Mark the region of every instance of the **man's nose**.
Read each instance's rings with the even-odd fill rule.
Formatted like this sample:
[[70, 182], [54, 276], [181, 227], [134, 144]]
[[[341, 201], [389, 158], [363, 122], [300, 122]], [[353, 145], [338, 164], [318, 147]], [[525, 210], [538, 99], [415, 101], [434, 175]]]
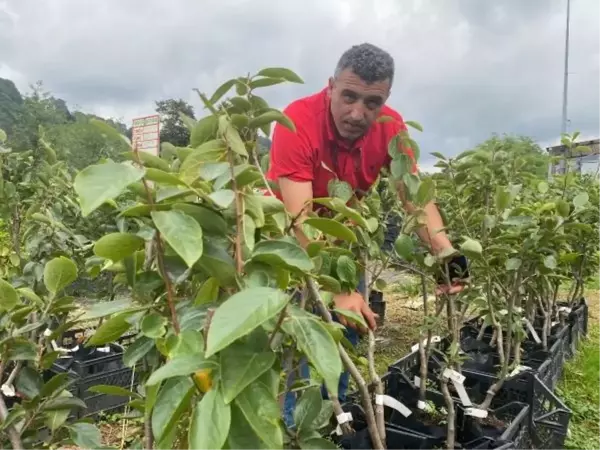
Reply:
[[364, 112], [362, 106], [356, 105], [354, 105], [350, 113], [350, 116], [353, 122], [360, 122], [362, 121], [364, 116]]

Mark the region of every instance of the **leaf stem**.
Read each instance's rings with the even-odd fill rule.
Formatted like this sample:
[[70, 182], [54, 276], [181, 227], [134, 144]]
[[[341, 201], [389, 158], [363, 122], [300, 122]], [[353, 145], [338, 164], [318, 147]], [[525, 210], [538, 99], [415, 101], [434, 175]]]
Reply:
[[[175, 307], [174, 297], [172, 284], [164, 265], [164, 253], [162, 244], [160, 231], [155, 227], [156, 235], [155, 233], [156, 258], [158, 269], [165, 283], [167, 298], [174, 330], [176, 334], [179, 334], [180, 328]], [[142, 181], [147, 197], [148, 203], [152, 211], [156, 210], [154, 201], [145, 177], [142, 177]], [[139, 157], [139, 152], [135, 143], [132, 146], [133, 153], [137, 164], [143, 167], [143, 165]]]

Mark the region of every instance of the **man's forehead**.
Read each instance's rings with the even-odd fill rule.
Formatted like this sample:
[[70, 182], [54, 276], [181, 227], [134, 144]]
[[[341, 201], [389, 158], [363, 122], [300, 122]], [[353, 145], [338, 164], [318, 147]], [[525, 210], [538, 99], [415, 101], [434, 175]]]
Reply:
[[345, 70], [339, 74], [335, 81], [338, 89], [350, 91], [356, 95], [362, 97], [371, 97], [376, 96], [385, 97], [389, 92], [390, 88], [390, 84], [389, 80], [379, 81], [368, 83], [363, 80], [358, 76], [349, 70]]

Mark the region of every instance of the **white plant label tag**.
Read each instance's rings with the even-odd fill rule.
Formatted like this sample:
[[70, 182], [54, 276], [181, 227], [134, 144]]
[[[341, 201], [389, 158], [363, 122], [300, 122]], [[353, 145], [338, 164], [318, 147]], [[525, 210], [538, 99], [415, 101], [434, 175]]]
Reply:
[[472, 403], [466, 390], [463, 384], [459, 383], [454, 380], [452, 380], [453, 383], [458, 393], [460, 399], [463, 406], [468, 407], [472, 406]]
[[464, 411], [466, 415], [472, 416], [480, 418], [486, 418], [488, 415], [488, 411], [476, 408], [468, 408]]
[[430, 404], [427, 403], [421, 400], [420, 399], [417, 403], [417, 408], [421, 410], [424, 410], [428, 412], [432, 412], [433, 410], [433, 409]]
[[509, 377], [512, 377], [523, 371], [530, 370], [532, 369], [528, 366], [519, 365], [510, 373]]
[[47, 337], [51, 335], [52, 333], [52, 332], [48, 327], [43, 333], [44, 336]]
[[345, 412], [347, 413], [343, 413], [339, 414], [336, 418], [339, 425], [349, 422], [353, 420], [353, 417], [351, 413], [349, 412]]
[[414, 378], [414, 383], [416, 387], [420, 387], [420, 377], [416, 376]]
[[[435, 344], [441, 342], [441, 337], [439, 336], [432, 336], [430, 343], [433, 344]], [[419, 344], [417, 343], [411, 347], [411, 352], [413, 353], [419, 350]], [[425, 347], [427, 343], [427, 339], [426, 339], [422, 341], [423, 346]]]
[[456, 371], [452, 369], [446, 368], [443, 373], [443, 377], [451, 380], [462, 385], [466, 379], [463, 375]]
[[5, 383], [2, 385], [0, 389], [5, 396], [8, 397], [14, 397], [16, 394], [16, 392], [13, 385], [9, 385]]
[[412, 414], [411, 410], [399, 401], [387, 395], [375, 395], [375, 403], [378, 405], [384, 405], [394, 409], [404, 416], [407, 417]]
[[108, 353], [110, 352], [110, 347], [108, 346], [104, 346], [106, 347], [100, 347], [96, 349], [101, 352]]
[[559, 307], [558, 311], [561, 312], [566, 312], [567, 314], [571, 313], [571, 308], [567, 307], [566, 307], [562, 306], [564, 307]]
[[523, 320], [530, 332], [535, 342], [539, 344], [542, 342], [538, 335], [536, 331], [529, 320], [525, 318]]

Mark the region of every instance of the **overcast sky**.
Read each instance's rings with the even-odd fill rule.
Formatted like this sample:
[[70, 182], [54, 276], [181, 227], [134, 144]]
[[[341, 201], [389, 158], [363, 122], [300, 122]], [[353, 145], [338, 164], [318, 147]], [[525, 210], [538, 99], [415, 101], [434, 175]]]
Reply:
[[[197, 115], [203, 114], [193, 88], [210, 93], [224, 80], [269, 66], [291, 67], [305, 80], [305, 85], [280, 85], [263, 91], [273, 106], [281, 108], [294, 99], [323, 89], [341, 53], [349, 46], [366, 41], [383, 47], [395, 57], [397, 70], [395, 83], [389, 103], [407, 119], [420, 121], [426, 131], [418, 137], [423, 152], [422, 165], [426, 167], [433, 161], [428, 152], [436, 151], [451, 156], [489, 137], [492, 133], [527, 134], [545, 146], [556, 141], [560, 132], [566, 11], [566, 0], [303, 0], [118, 0], [0, 0], [0, 77], [12, 79], [23, 93], [31, 83], [41, 79], [48, 90], [67, 101], [70, 108], [126, 120], [153, 112], [155, 100], [180, 96], [195, 105]], [[570, 130], [580, 130], [585, 137], [599, 137], [599, 48], [599, 0], [572, 0], [569, 110]]]

